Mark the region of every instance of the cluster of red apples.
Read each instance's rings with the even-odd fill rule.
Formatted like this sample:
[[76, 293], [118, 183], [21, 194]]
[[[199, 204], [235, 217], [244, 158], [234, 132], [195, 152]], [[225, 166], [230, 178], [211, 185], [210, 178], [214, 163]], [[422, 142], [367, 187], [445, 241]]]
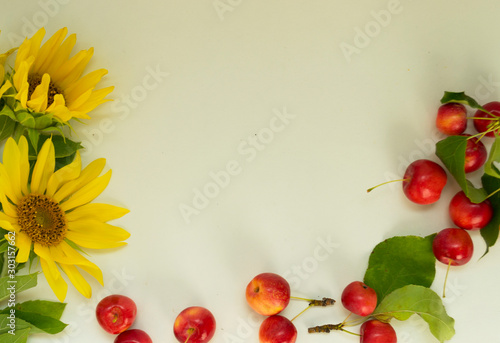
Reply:
[[[106, 297], [101, 300], [96, 307], [96, 318], [100, 326], [107, 332], [116, 335], [114, 343], [152, 343], [152, 339], [145, 331], [138, 329], [130, 329], [136, 318], [137, 312], [137, 307], [134, 301], [125, 295], [115, 294]], [[206, 343], [210, 341], [215, 333], [216, 325], [215, 318], [209, 310], [203, 307], [197, 306], [192, 306], [185, 309], [178, 314], [174, 323], [173, 332], [177, 340], [181, 343]]]
[[[321, 300], [307, 299], [291, 296], [289, 283], [280, 275], [273, 273], [261, 273], [253, 278], [247, 286], [246, 291], [246, 299], [251, 308], [261, 315], [266, 316], [259, 329], [259, 343], [294, 343], [297, 338], [297, 330], [293, 323], [297, 316], [290, 320], [280, 314], [288, 305], [291, 299], [308, 301], [309, 305], [306, 310], [313, 306], [327, 306], [332, 305], [336, 302], [330, 298], [325, 298]], [[346, 321], [352, 313], [363, 317], [367, 317], [373, 313], [377, 305], [377, 293], [363, 282], [355, 281], [345, 287], [341, 297], [342, 306], [351, 313], [342, 323], [334, 325], [309, 328], [308, 333], [325, 332], [325, 330], [338, 330], [356, 334], [348, 331], [344, 328], [351, 325]], [[359, 333], [361, 343], [396, 343], [397, 339], [395, 331], [390, 324], [375, 319], [371, 319], [363, 322]]]

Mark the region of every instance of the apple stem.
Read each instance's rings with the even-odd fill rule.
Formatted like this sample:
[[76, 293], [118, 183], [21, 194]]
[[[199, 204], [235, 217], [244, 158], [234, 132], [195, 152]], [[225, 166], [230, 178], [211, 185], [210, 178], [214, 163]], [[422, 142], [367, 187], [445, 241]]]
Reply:
[[442, 297], [445, 298], [446, 285], [449, 272], [452, 260], [450, 259], [448, 263], [448, 265], [445, 277], [443, 289], [443, 293]]
[[294, 317], [290, 320], [292, 322], [298, 317], [314, 305], [309, 304], [308, 306]]
[[309, 302], [309, 305], [312, 306], [319, 306], [323, 307], [330, 306], [334, 305], [336, 301], [334, 299], [330, 298], [323, 297], [321, 300], [310, 299], [292, 296], [290, 296], [290, 299], [305, 301]]
[[343, 320], [342, 324], [344, 325], [349, 317], [353, 314], [352, 313], [351, 311], [348, 316], [347, 314], [347, 317]]
[[189, 328], [188, 331], [189, 333], [184, 343], [188, 343], [189, 340], [195, 331], [195, 329], [193, 328]]
[[399, 179], [397, 180], [391, 180], [380, 184], [376, 186], [372, 187], [368, 189], [367, 188], [367, 193], [368, 193], [375, 189], [376, 188], [380, 187], [380, 186], [395, 182], [400, 182], [409, 181], [409, 179]]
[[339, 323], [341, 324], [327, 324], [319, 326], [313, 327], [308, 328], [308, 333], [329, 333], [332, 331], [341, 331], [354, 335], [359, 336], [361, 335], [350, 331], [343, 328], [344, 327], [343, 323]]
[[487, 196], [487, 198], [489, 198], [493, 195], [500, 191], [500, 188], [498, 188], [498, 189], [494, 191]]

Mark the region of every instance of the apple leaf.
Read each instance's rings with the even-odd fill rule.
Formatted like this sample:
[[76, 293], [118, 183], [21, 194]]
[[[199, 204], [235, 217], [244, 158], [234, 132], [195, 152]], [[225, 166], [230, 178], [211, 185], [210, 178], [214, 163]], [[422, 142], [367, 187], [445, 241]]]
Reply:
[[482, 188], [477, 188], [468, 180], [467, 180], [464, 168], [465, 164], [465, 154], [467, 142], [467, 136], [450, 136], [445, 139], [440, 141], [436, 145], [436, 154], [440, 159], [457, 182], [461, 188], [470, 200], [475, 203], [479, 203], [485, 200], [489, 194]]
[[33, 300], [31, 301], [27, 301], [20, 303], [15, 306], [16, 311], [30, 312], [50, 317], [59, 320], [61, 317], [66, 306], [66, 303], [57, 302], [41, 300]]
[[369, 259], [369, 264], [364, 277], [364, 283], [371, 287], [376, 291], [379, 303], [389, 294], [397, 289], [410, 284], [420, 285], [426, 287], [430, 287], [435, 277], [435, 268], [436, 260], [432, 250], [432, 243], [435, 233], [426, 237], [410, 236], [399, 236], [390, 238], [378, 244], [373, 250]]
[[451, 103], [460, 103], [468, 106], [472, 108], [484, 110], [485, 109], [481, 107], [478, 102], [471, 97], [465, 94], [465, 92], [451, 92], [445, 91], [443, 96], [440, 101], [442, 104]]
[[[484, 173], [491, 176], [498, 178], [500, 178], [500, 172], [496, 166], [495, 166], [494, 162], [500, 162], [500, 137], [496, 137], [490, 149], [489, 155], [487, 161], [485, 162], [484, 169]], [[493, 191], [488, 191], [488, 193], [489, 193]]]
[[[498, 238], [499, 234], [500, 224], [500, 193], [497, 192], [491, 195], [489, 199], [493, 208], [493, 216], [489, 223], [479, 231], [484, 240], [486, 244], [486, 250], [483, 256], [489, 252], [489, 248], [493, 246], [496, 242]], [[500, 188], [500, 179], [485, 173], [482, 177], [483, 186], [487, 192], [492, 193]]]
[[454, 324], [454, 319], [447, 315], [440, 296], [430, 289], [426, 287], [415, 285], [407, 285], [394, 291], [384, 298], [382, 302], [378, 305], [373, 314], [374, 317], [380, 320], [387, 321], [393, 318], [402, 321], [409, 319], [412, 315], [417, 314], [427, 323], [432, 334], [441, 342], [449, 340], [455, 335]]

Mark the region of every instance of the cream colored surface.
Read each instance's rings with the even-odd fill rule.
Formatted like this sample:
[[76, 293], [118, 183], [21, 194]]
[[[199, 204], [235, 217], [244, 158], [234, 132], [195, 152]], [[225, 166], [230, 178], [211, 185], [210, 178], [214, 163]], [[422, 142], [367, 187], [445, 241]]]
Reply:
[[[388, 179], [398, 177], [410, 161], [424, 157], [436, 160], [433, 143], [442, 138], [434, 130], [434, 117], [443, 91], [465, 91], [483, 103], [500, 97], [500, 47], [495, 38], [500, 29], [495, 1], [312, 1], [213, 0], [191, 1], [46, 0], [21, 2], [2, 0], [0, 9], [0, 47], [3, 52], [43, 25], [49, 36], [64, 25], [79, 38], [75, 49], [96, 48], [89, 70], [105, 67], [110, 71], [102, 86], [115, 85], [114, 102], [100, 107], [85, 125], [76, 125], [77, 137], [85, 143], [84, 163], [103, 156], [114, 175], [101, 200], [129, 208], [132, 212], [117, 222], [132, 233], [128, 246], [115, 251], [89, 252], [91, 259], [104, 269], [105, 287], [93, 282], [94, 294], [88, 301], [70, 287], [63, 319], [71, 326], [60, 335], [35, 337], [32, 342], [112, 342], [113, 338], [98, 327], [93, 314], [96, 303], [108, 293], [125, 293], [137, 302], [139, 312], [135, 327], [147, 331], [155, 342], [173, 342], [172, 325], [177, 314], [188, 305], [209, 307], [219, 323], [214, 342], [256, 342], [260, 318], [252, 314], [244, 299], [245, 286], [255, 274], [269, 270], [288, 277], [295, 296], [339, 298], [344, 285], [363, 277], [371, 249], [383, 239], [397, 235], [428, 235], [451, 225], [447, 215], [447, 200], [458, 190], [451, 181], [440, 203], [426, 208], [408, 203], [397, 184], [367, 194], [365, 189]], [[451, 271], [446, 307], [456, 322], [455, 343], [500, 341], [497, 325], [500, 302], [498, 295], [498, 247], [479, 262], [485, 243], [475, 234], [476, 256], [468, 265]], [[345, 334], [309, 335], [306, 327], [342, 321], [347, 313], [339, 306], [323, 309], [312, 309], [296, 320], [299, 343], [358, 342], [358, 338]], [[399, 342], [436, 342], [420, 320], [396, 323]], [[56, 299], [41, 276], [38, 288], [20, 295], [20, 300], [33, 298]], [[440, 292], [446, 268], [438, 264], [434, 290]], [[305, 304], [295, 303], [283, 313], [290, 318], [299, 312]]]

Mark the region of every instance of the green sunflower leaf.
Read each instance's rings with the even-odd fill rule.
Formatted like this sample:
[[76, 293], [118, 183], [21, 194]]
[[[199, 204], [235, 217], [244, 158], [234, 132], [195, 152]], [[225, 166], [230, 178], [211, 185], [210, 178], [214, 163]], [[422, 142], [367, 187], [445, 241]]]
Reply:
[[410, 236], [398, 236], [390, 238], [378, 244], [373, 250], [370, 256], [368, 266], [364, 278], [364, 282], [376, 291], [379, 304], [389, 294], [397, 289], [410, 284], [420, 285], [426, 287], [430, 287], [435, 277], [435, 268], [436, 260], [432, 250], [432, 244], [435, 234], [426, 237]]
[[16, 126], [16, 122], [7, 116], [0, 116], [0, 142], [12, 136], [15, 130]]
[[[37, 312], [27, 312], [20, 310], [14, 308], [15, 317], [24, 321], [33, 327], [46, 333], [51, 334], [55, 334], [60, 332], [64, 330], [67, 325], [59, 320], [50, 316], [41, 314]], [[11, 313], [12, 308], [6, 308], [0, 313], [7, 314]]]
[[467, 142], [467, 136], [450, 136], [445, 139], [440, 141], [436, 145], [436, 154], [440, 159], [457, 182], [461, 188], [470, 200], [475, 203], [479, 203], [483, 201], [487, 198], [488, 194], [483, 188], [476, 188], [468, 179], [467, 181], [464, 168], [465, 164], [465, 154]]
[[[7, 333], [12, 330], [15, 330], [16, 335], [22, 331], [29, 330], [28, 334], [43, 333], [47, 333], [43, 330], [38, 328], [32, 324], [24, 320], [17, 316], [17, 310], [13, 314], [8, 307], [5, 310], [9, 312], [0, 314], [0, 334], [2, 335]], [[0, 336], [2, 338], [4, 336]], [[0, 342], [4, 342], [3, 340]], [[11, 322], [14, 321], [15, 323]]]
[[0, 341], [3, 343], [23, 343], [27, 342], [28, 337], [31, 332], [32, 334], [32, 331], [30, 327], [22, 329], [21, 330], [17, 329], [13, 332], [13, 334], [7, 332], [7, 333], [0, 334]]
[[35, 128], [36, 122], [35, 123], [35, 118], [28, 112], [24, 110], [23, 110], [15, 113], [17, 121], [22, 125], [27, 128]]
[[10, 297], [12, 290], [16, 293], [29, 289], [37, 285], [37, 278], [38, 274], [36, 273], [25, 275], [16, 275], [13, 279], [9, 276], [1, 277], [0, 280], [0, 301], [4, 300]]
[[431, 332], [441, 343], [451, 339], [455, 335], [454, 323], [454, 319], [447, 314], [442, 302], [440, 296], [430, 289], [426, 287], [415, 285], [409, 285], [395, 290], [391, 293], [378, 305], [373, 314], [373, 316], [380, 320], [387, 321], [393, 318], [401, 321], [405, 321], [415, 314], [419, 315], [429, 326]]
[[22, 303], [16, 304], [15, 309], [20, 311], [39, 314], [40, 315], [47, 316], [52, 318], [58, 320], [60, 319], [66, 306], [66, 303], [57, 302], [53, 301], [37, 300], [32, 300], [30, 301], [26, 301]]
[[0, 111], [0, 116], [6, 116], [14, 121], [17, 121], [17, 119], [15, 115], [13, 110], [6, 104], [5, 104]]

